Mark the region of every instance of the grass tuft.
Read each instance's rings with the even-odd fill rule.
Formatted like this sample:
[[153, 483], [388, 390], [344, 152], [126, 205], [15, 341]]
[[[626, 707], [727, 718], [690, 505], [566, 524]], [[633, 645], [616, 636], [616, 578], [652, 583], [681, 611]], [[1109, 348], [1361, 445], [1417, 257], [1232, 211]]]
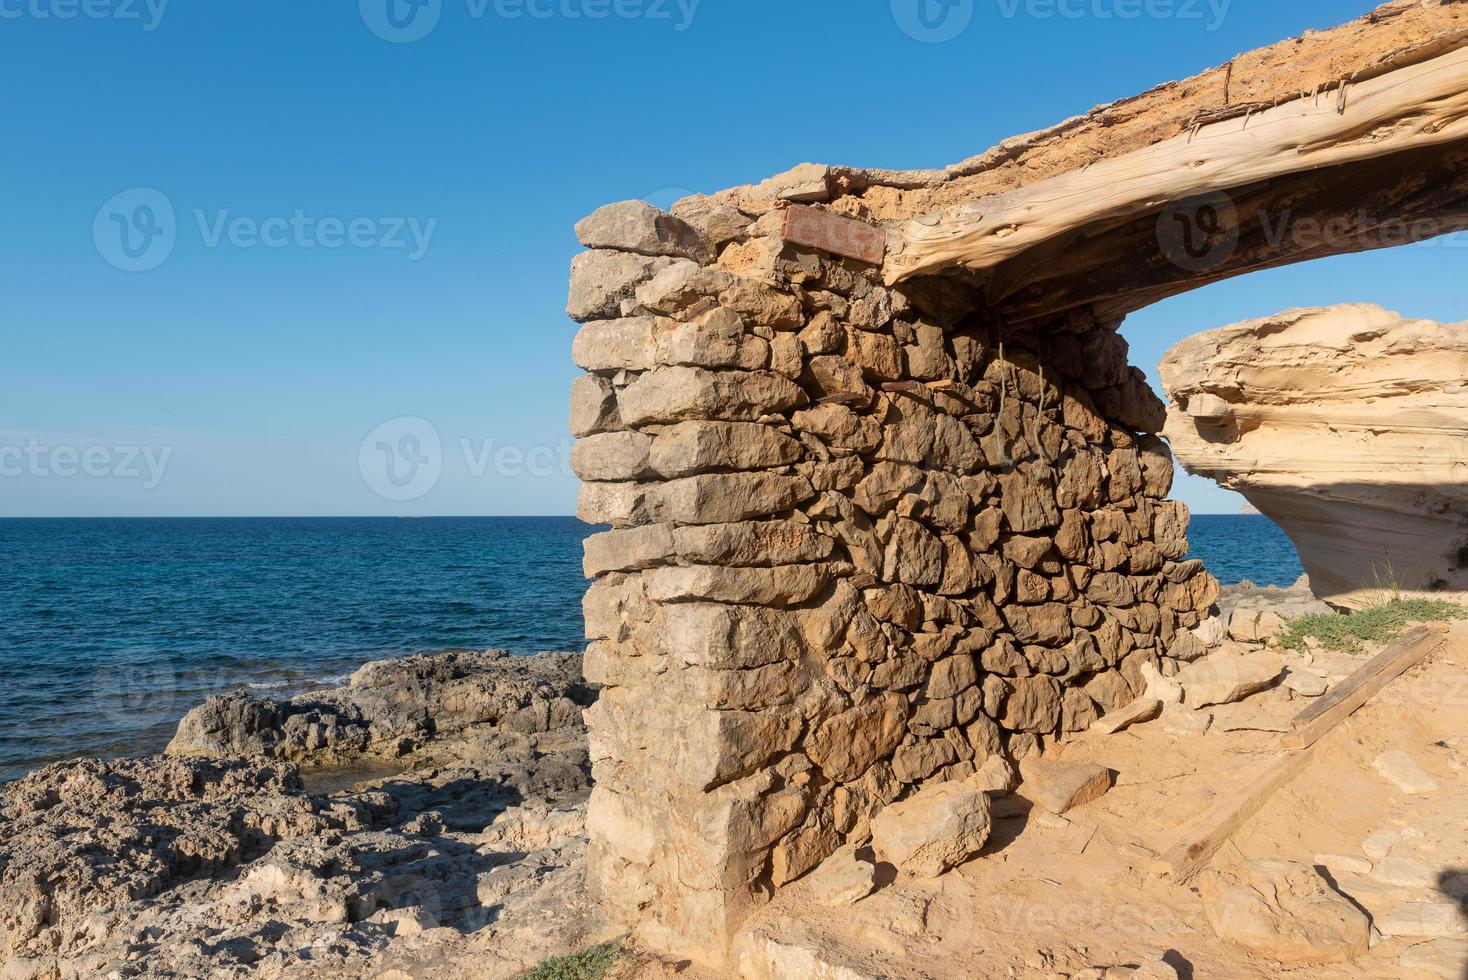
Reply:
[[1351, 614], [1311, 614], [1289, 621], [1283, 640], [1285, 647], [1298, 650], [1306, 648], [1306, 637], [1314, 637], [1327, 649], [1359, 653], [1366, 643], [1384, 644], [1396, 640], [1414, 623], [1468, 619], [1468, 607], [1441, 600], [1417, 600], [1395, 599]]
[[603, 980], [612, 968], [626, 956], [625, 947], [630, 934], [625, 934], [617, 938], [574, 954], [554, 958], [543, 963], [524, 974], [520, 980]]

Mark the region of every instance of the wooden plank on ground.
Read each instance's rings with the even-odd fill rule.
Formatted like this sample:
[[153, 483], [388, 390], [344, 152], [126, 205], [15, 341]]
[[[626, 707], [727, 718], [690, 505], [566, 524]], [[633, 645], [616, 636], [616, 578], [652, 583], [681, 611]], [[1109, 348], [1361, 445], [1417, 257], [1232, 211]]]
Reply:
[[1291, 722], [1291, 730], [1282, 740], [1283, 748], [1294, 750], [1310, 746], [1365, 704], [1389, 683], [1433, 652], [1446, 641], [1446, 629], [1439, 625], [1429, 625], [1414, 629], [1315, 702]]
[[1288, 753], [1274, 761], [1268, 768], [1243, 789], [1230, 795], [1187, 829], [1175, 844], [1153, 863], [1154, 871], [1180, 884], [1187, 882], [1206, 866], [1218, 849], [1278, 791], [1290, 782], [1309, 765], [1314, 751], [1306, 749]]

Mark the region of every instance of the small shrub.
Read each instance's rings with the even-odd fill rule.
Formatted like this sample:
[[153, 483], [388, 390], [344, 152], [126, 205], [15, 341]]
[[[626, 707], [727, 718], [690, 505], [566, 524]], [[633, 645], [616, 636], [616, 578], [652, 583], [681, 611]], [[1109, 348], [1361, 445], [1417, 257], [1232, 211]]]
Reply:
[[521, 980], [603, 980], [615, 965], [626, 956], [624, 948], [629, 936], [625, 934], [617, 938], [574, 954], [551, 959], [522, 975]]
[[1283, 642], [1286, 647], [1296, 650], [1306, 648], [1306, 637], [1315, 637], [1325, 648], [1356, 653], [1361, 652], [1365, 643], [1382, 644], [1397, 640], [1412, 623], [1468, 619], [1468, 607], [1441, 600], [1416, 600], [1394, 599], [1351, 614], [1314, 614], [1300, 617], [1288, 623]]
[[1459, 570], [1468, 569], [1468, 542], [1458, 548], [1456, 556], [1456, 565]]

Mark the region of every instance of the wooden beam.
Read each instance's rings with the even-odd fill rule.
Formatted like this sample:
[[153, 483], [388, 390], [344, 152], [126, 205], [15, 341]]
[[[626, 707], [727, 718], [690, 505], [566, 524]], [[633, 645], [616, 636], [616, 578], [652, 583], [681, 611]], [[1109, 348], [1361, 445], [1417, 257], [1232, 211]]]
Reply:
[[1206, 867], [1217, 850], [1246, 822], [1256, 814], [1273, 795], [1300, 774], [1312, 762], [1313, 750], [1307, 749], [1288, 753], [1275, 760], [1268, 768], [1242, 789], [1228, 795], [1202, 818], [1185, 830], [1176, 843], [1157, 859], [1153, 866], [1155, 872], [1180, 884], [1185, 883]]
[[1431, 625], [1416, 628], [1370, 661], [1291, 721], [1291, 731], [1284, 736], [1282, 743], [1286, 749], [1297, 749], [1309, 747], [1355, 712], [1397, 677], [1438, 649], [1446, 640], [1447, 626]]
[[1370, 160], [1421, 147], [1441, 145], [1468, 138], [1468, 47], [1325, 94], [1287, 102], [1255, 115], [1213, 123], [1187, 134], [1035, 184], [906, 222], [889, 246], [883, 273], [889, 283], [959, 267], [976, 271], [991, 268], [1054, 238], [1097, 224], [1115, 225], [1142, 215], [1159, 212], [1170, 203], [1220, 192], [1308, 170]]

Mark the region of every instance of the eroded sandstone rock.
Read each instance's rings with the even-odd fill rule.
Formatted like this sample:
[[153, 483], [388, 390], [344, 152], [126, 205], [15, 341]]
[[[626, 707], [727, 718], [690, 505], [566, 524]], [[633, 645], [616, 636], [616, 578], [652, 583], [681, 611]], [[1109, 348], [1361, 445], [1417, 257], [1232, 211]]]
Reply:
[[1461, 517], [1468, 509], [1468, 387], [1468, 331], [1463, 326], [1408, 319], [1367, 304], [1291, 311], [1200, 334], [1172, 348], [1161, 365], [1162, 378], [1172, 400], [1166, 434], [1185, 467], [1244, 494], [1254, 506], [1280, 524], [1296, 543], [1316, 595], [1336, 605], [1355, 609], [1397, 586], [1407, 593], [1468, 595], [1468, 570], [1459, 560], [1458, 549], [1468, 541]]

